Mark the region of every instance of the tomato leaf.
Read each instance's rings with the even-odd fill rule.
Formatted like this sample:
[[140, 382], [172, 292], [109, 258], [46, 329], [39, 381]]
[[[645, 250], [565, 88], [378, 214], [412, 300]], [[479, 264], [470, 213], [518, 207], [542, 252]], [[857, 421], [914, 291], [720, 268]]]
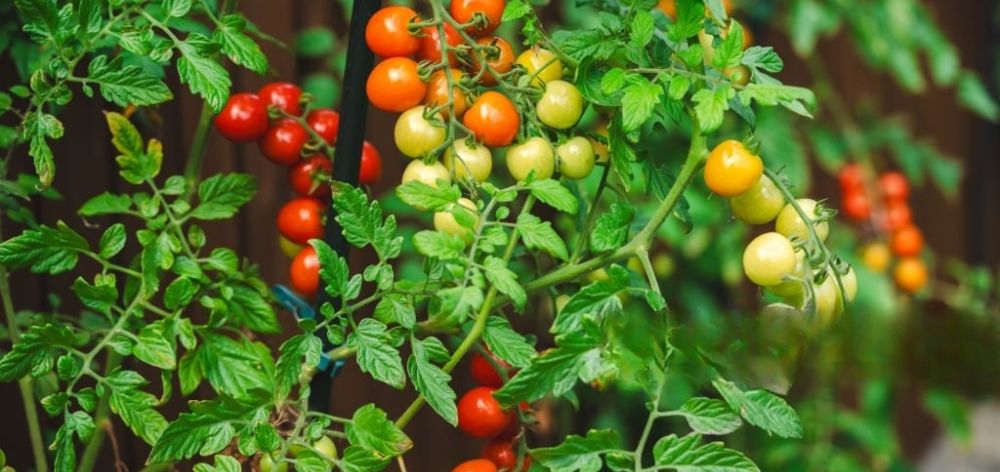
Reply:
[[713, 381], [713, 385], [723, 397], [730, 407], [739, 412], [746, 421], [751, 424], [783, 438], [798, 438], [802, 436], [802, 425], [796, 412], [782, 399], [772, 393], [762, 390], [743, 391], [730, 381], [721, 378]]
[[491, 352], [499, 358], [516, 367], [522, 368], [527, 366], [536, 355], [536, 351], [526, 339], [512, 328], [509, 321], [501, 316], [490, 316], [487, 320], [485, 329], [482, 336], [484, 341]]
[[449, 385], [452, 377], [430, 361], [428, 351], [423, 342], [413, 336], [411, 339], [412, 353], [408, 361], [408, 372], [415, 388], [425, 399], [430, 406], [447, 422], [453, 426], [457, 426], [458, 420], [458, 413], [455, 401], [457, 396], [453, 389]]
[[222, 46], [222, 50], [232, 62], [260, 74], [266, 73], [268, 68], [268, 60], [261, 50], [257, 43], [245, 34], [246, 22], [242, 16], [233, 14], [222, 17], [212, 38]]
[[31, 272], [38, 273], [58, 274], [73, 269], [76, 265], [80, 252], [90, 249], [87, 240], [60, 221], [55, 227], [41, 226], [36, 229], [28, 230], [15, 237], [9, 239], [0, 243], [0, 263], [10, 267], [30, 267]]
[[695, 397], [686, 401], [679, 410], [680, 414], [686, 419], [691, 429], [700, 434], [722, 435], [731, 433], [742, 425], [740, 418], [724, 401], [720, 400], [701, 397]]
[[517, 280], [517, 275], [508, 268], [502, 259], [494, 256], [488, 256], [483, 263], [484, 276], [496, 287], [498, 291], [510, 297], [519, 311], [523, 308], [527, 300], [527, 295], [523, 288]]
[[611, 205], [610, 211], [601, 214], [598, 218], [593, 230], [590, 235], [590, 249], [597, 253], [609, 252], [618, 249], [626, 243], [634, 215], [634, 209], [628, 205], [617, 202]]
[[373, 404], [366, 404], [355, 411], [351, 422], [345, 428], [348, 439], [352, 445], [359, 446], [376, 453], [381, 454], [383, 458], [391, 458], [401, 455], [413, 447], [412, 440], [389, 420], [385, 412]]
[[552, 179], [542, 179], [533, 181], [528, 185], [531, 193], [534, 197], [546, 204], [560, 211], [570, 214], [576, 214], [578, 210], [578, 200], [567, 188], [557, 181]]
[[8, 352], [0, 359], [0, 381], [10, 382], [21, 378], [30, 373], [36, 377], [43, 375], [51, 371], [54, 363], [54, 350], [60, 346], [76, 347], [77, 342], [72, 332], [67, 326], [50, 323], [38, 325], [32, 326], [30, 330], [23, 334], [21, 340]]
[[619, 451], [621, 447], [621, 440], [618, 433], [613, 430], [589, 430], [584, 437], [573, 435], [568, 435], [562, 444], [552, 447], [532, 449], [530, 453], [532, 458], [540, 464], [549, 469], [569, 472], [578, 471], [597, 471], [602, 469], [601, 455]]
[[516, 225], [518, 232], [526, 247], [530, 249], [540, 249], [553, 256], [561, 260], [568, 260], [568, 252], [565, 243], [560, 235], [556, 233], [549, 221], [543, 221], [536, 216], [526, 213], [521, 213], [518, 217]]
[[680, 438], [673, 434], [662, 438], [655, 443], [653, 449], [653, 454], [658, 467], [669, 468], [693, 472], [710, 472], [720, 470], [736, 472], [756, 472], [760, 470], [751, 460], [738, 451], [726, 448], [720, 441], [701, 445], [701, 436], [697, 434], [691, 434]]
[[357, 349], [357, 359], [359, 368], [373, 378], [401, 390], [405, 385], [406, 379], [399, 351], [390, 342], [386, 326], [379, 321], [372, 318], [366, 318], [359, 323], [355, 331], [350, 334], [347, 339], [347, 345]]

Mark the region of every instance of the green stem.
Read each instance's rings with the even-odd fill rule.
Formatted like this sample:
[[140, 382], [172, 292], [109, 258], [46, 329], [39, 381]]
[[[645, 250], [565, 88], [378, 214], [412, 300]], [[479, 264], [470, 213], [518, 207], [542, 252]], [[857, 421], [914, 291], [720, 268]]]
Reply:
[[[99, 456], [111, 424], [109, 398], [109, 392], [100, 398], [95, 415], [95, 423], [96, 429], [87, 445], [76, 472], [88, 472], [92, 471]], [[123, 357], [110, 350], [108, 356], [105, 362], [104, 375], [106, 378], [121, 362]]]
[[186, 184], [186, 195], [190, 195], [199, 183], [201, 170], [204, 159], [204, 150], [212, 123], [214, 112], [207, 102], [203, 102], [197, 126], [185, 167], [184, 174]]
[[589, 241], [589, 236], [592, 228], [596, 221], [597, 215], [597, 206], [606, 187], [611, 168], [610, 165], [603, 167], [601, 179], [589, 209], [588, 215], [578, 239], [578, 242], [569, 260], [571, 262], [578, 262], [580, 257], [587, 246]]

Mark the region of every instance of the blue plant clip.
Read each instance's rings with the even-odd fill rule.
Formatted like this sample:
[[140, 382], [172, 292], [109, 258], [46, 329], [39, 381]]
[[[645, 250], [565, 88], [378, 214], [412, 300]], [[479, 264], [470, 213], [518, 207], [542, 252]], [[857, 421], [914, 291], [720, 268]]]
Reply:
[[[316, 319], [316, 312], [312, 305], [298, 296], [295, 292], [280, 284], [275, 284], [272, 288], [272, 292], [279, 303], [294, 314], [297, 319]], [[330, 346], [328, 342], [324, 340], [324, 351], [317, 366], [318, 371], [324, 371], [329, 370], [330, 376], [332, 378], [338, 375], [345, 362], [342, 358], [333, 363], [325, 351], [337, 346]]]

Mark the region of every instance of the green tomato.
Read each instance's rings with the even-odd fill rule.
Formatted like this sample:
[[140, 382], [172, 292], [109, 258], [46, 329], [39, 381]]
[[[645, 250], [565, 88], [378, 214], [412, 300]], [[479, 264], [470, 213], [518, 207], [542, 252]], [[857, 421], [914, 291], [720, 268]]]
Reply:
[[552, 147], [546, 139], [539, 137], [532, 137], [522, 143], [509, 147], [506, 156], [506, 162], [510, 174], [515, 180], [520, 181], [526, 180], [530, 172], [534, 170], [535, 180], [550, 178], [554, 174], [555, 166], [555, 159]]
[[453, 171], [456, 178], [461, 179], [470, 177], [479, 182], [485, 182], [490, 175], [492, 168], [492, 156], [488, 147], [478, 144], [468, 145], [465, 140], [459, 140], [446, 150], [443, 159], [444, 164], [448, 169]]
[[[803, 241], [809, 239], [809, 233], [807, 225], [798, 214], [795, 209], [791, 204], [787, 204], [778, 214], [775, 226], [777, 232], [789, 238], [795, 238]], [[814, 221], [818, 218], [817, 211], [817, 202], [811, 199], [804, 198], [795, 200], [808, 218]], [[813, 225], [817, 236], [822, 241], [826, 240], [829, 230], [828, 223], [825, 221]]]
[[548, 50], [541, 48], [531, 48], [521, 53], [516, 59], [516, 63], [524, 68], [528, 76], [534, 77], [531, 83], [534, 86], [541, 86], [545, 83], [562, 78], [563, 72], [563, 66], [561, 61], [556, 54]]
[[843, 284], [845, 297], [848, 303], [853, 301], [856, 297], [858, 288], [858, 283], [856, 274], [853, 268], [849, 268], [847, 273], [841, 276], [841, 281]]
[[313, 448], [317, 450], [322, 455], [330, 459], [336, 459], [338, 456], [338, 451], [336, 446], [332, 439], [326, 436], [323, 436], [313, 443]]
[[775, 219], [785, 205], [784, 196], [770, 178], [762, 174], [759, 179], [749, 190], [730, 199], [731, 210], [736, 218], [748, 224], [765, 224]]
[[560, 80], [554, 80], [546, 83], [544, 92], [536, 106], [536, 112], [540, 121], [550, 127], [557, 129], [568, 129], [575, 125], [583, 114], [584, 101], [580, 92], [573, 84]]
[[651, 262], [652, 264], [654, 273], [657, 277], [662, 279], [667, 278], [674, 273], [675, 263], [672, 257], [667, 254], [661, 253], [654, 256]]
[[[436, 125], [424, 117], [425, 106], [421, 105], [412, 108], [402, 113], [397, 120], [394, 131], [395, 144], [404, 155], [414, 158], [423, 157], [437, 148], [446, 140], [446, 129], [442, 126]], [[437, 119], [443, 121], [441, 115], [437, 113]]]
[[584, 178], [590, 174], [595, 166], [596, 156], [591, 142], [586, 138], [578, 136], [568, 140], [556, 148], [556, 154], [558, 158], [560, 174], [568, 178], [575, 179], [580, 179]]
[[841, 311], [842, 307], [839, 291], [835, 278], [831, 274], [822, 283], [814, 288], [817, 321], [822, 328], [830, 325]]
[[744, 272], [751, 281], [760, 286], [769, 286], [777, 284], [793, 273], [796, 262], [795, 251], [790, 241], [780, 234], [773, 232], [768, 232], [757, 237], [749, 243], [744, 252], [743, 257]]
[[288, 472], [288, 462], [283, 462], [276, 465], [273, 457], [269, 454], [264, 453], [261, 457], [259, 463], [259, 467], [261, 472]]
[[[433, 219], [434, 228], [439, 231], [458, 236], [467, 241], [471, 240], [473, 236], [473, 232], [471, 228], [461, 225], [454, 216], [453, 211], [465, 211], [455, 208], [451, 208], [448, 210], [435, 212]], [[478, 225], [478, 212], [475, 203], [471, 200], [467, 198], [460, 198], [457, 202], [457, 204], [471, 211], [474, 216], [476, 222]]]
[[402, 175], [401, 182], [403, 184], [416, 180], [424, 183], [430, 186], [437, 187], [437, 180], [443, 180], [450, 183], [450, 173], [446, 167], [439, 162], [435, 162], [429, 165], [420, 160], [414, 160], [407, 165]]
[[767, 291], [783, 299], [793, 305], [800, 306], [804, 298], [805, 290], [805, 284], [809, 283], [807, 278], [811, 277], [811, 272], [806, 272], [805, 263], [805, 255], [804, 251], [796, 251], [796, 260], [794, 274], [807, 280], [797, 280], [791, 279], [785, 280], [777, 284], [766, 287]]

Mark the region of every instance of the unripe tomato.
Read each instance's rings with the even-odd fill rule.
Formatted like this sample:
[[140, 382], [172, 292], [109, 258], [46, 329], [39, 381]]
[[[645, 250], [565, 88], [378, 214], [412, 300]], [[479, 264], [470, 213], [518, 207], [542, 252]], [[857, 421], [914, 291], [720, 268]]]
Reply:
[[452, 17], [460, 24], [466, 24], [472, 22], [476, 13], [480, 13], [485, 17], [487, 21], [485, 25], [480, 27], [469, 27], [465, 29], [470, 35], [479, 36], [493, 32], [500, 24], [505, 6], [505, 0], [452, 0], [450, 4], [450, 12]]
[[587, 177], [592, 171], [595, 166], [596, 155], [590, 141], [584, 137], [576, 136], [568, 140], [556, 148], [556, 154], [558, 158], [559, 166], [559, 171], [562, 176], [573, 179], [581, 179]]
[[733, 197], [730, 201], [731, 210], [736, 218], [748, 224], [765, 224], [775, 219], [785, 205], [784, 196], [772, 180], [765, 175], [761, 175], [757, 182], [747, 191]]
[[403, 56], [410, 56], [416, 53], [421, 43], [420, 39], [409, 32], [409, 24], [413, 21], [418, 19], [417, 13], [412, 9], [401, 6], [387, 6], [376, 12], [371, 18], [366, 26], [365, 39], [368, 46], [374, 54], [384, 58]]
[[[479, 352], [475, 352], [472, 356], [470, 362], [470, 373], [476, 383], [482, 386], [499, 389], [503, 384], [502, 378], [490, 362]], [[493, 356], [493, 360], [502, 368], [509, 373], [511, 366], [504, 361]]]
[[[517, 465], [517, 460], [516, 443], [509, 439], [494, 439], [484, 445], [481, 453], [481, 457], [490, 461], [501, 470], [505, 470], [509, 472], [514, 472]], [[521, 472], [525, 472], [529, 470], [531, 465], [531, 460], [530, 456], [525, 455], [522, 462]]]
[[371, 72], [366, 83], [366, 91], [371, 104], [381, 110], [389, 112], [402, 112], [412, 108], [421, 103], [427, 93], [427, 86], [420, 78], [418, 71], [418, 64], [411, 59], [404, 57], [393, 57], [381, 61]]
[[[422, 29], [422, 36], [419, 48], [417, 54], [417, 59], [438, 63], [442, 61], [442, 42], [440, 38], [439, 31], [436, 26], [427, 26]], [[444, 26], [446, 44], [451, 48], [455, 48], [461, 43], [462, 39], [459, 33], [451, 25], [446, 23]], [[457, 65], [457, 60], [454, 50], [449, 50], [448, 59], [450, 65]]]
[[404, 155], [414, 158], [422, 157], [438, 148], [446, 140], [446, 128], [440, 124], [442, 118], [439, 112], [435, 118], [440, 122], [434, 123], [424, 117], [425, 107], [417, 106], [403, 112], [397, 120], [394, 130], [394, 135], [396, 146]]
[[471, 178], [478, 182], [485, 182], [491, 174], [493, 161], [490, 149], [482, 145], [474, 144], [470, 146], [465, 140], [454, 141], [452, 147], [446, 149], [443, 160], [446, 167], [453, 172], [457, 179]]
[[368, 141], [364, 141], [362, 155], [360, 161], [360, 165], [358, 181], [360, 185], [374, 185], [380, 180], [382, 173], [382, 162], [380, 154], [375, 146]]
[[884, 229], [891, 232], [904, 228], [912, 222], [912, 214], [909, 204], [904, 200], [891, 200], [886, 202], [884, 214]]
[[332, 171], [332, 164], [326, 156], [320, 155], [315, 155], [301, 160], [289, 168], [288, 173], [288, 178], [289, 184], [293, 191], [302, 196], [317, 197], [324, 197], [330, 194], [330, 188], [327, 183]]
[[653, 267], [654, 273], [657, 277], [662, 279], [670, 277], [673, 273], [675, 268], [675, 263], [672, 257], [667, 254], [659, 253], [654, 256], [651, 262]]
[[277, 218], [277, 226], [280, 234], [292, 242], [305, 245], [311, 239], [322, 237], [323, 229], [322, 217], [324, 206], [318, 199], [307, 197], [300, 197], [287, 202], [279, 211]]
[[273, 82], [265, 85], [258, 90], [257, 95], [264, 101], [267, 106], [272, 106], [283, 111], [288, 114], [296, 116], [301, 115], [302, 111], [300, 100], [301, 100], [302, 91], [299, 87], [291, 83], [285, 82]]
[[275, 460], [270, 454], [264, 453], [261, 457], [259, 461], [259, 467], [261, 472], [288, 472], [288, 463], [283, 461], [280, 465], [275, 465]]
[[891, 254], [888, 247], [884, 244], [880, 243], [871, 243], [862, 248], [861, 253], [861, 258], [866, 267], [875, 272], [882, 272], [887, 268], [891, 260]]
[[250, 142], [258, 139], [268, 130], [268, 114], [266, 104], [259, 96], [249, 93], [238, 93], [230, 96], [222, 111], [214, 118], [214, 124], [219, 133], [228, 140], [236, 142]]
[[841, 275], [841, 282], [843, 286], [845, 296], [848, 303], [853, 301], [856, 297], [858, 289], [858, 283], [857, 276], [853, 268], [849, 267], [846, 274]]
[[[777, 232], [791, 239], [796, 238], [803, 241], [809, 239], [809, 234], [808, 227], [791, 204], [787, 204], [778, 215], [775, 226]], [[817, 202], [811, 199], [804, 198], [795, 200], [807, 217], [814, 223], [814, 229], [816, 234], [820, 241], [825, 241], [829, 231], [828, 223], [825, 221], [819, 223], [815, 223], [819, 216], [817, 212]]]
[[306, 118], [307, 125], [329, 145], [335, 145], [339, 126], [339, 114], [334, 110], [322, 108], [311, 111]]
[[[767, 291], [781, 298], [790, 304], [799, 306], [803, 300], [805, 290], [805, 286], [802, 280], [790, 278], [777, 284], [765, 287]], [[793, 274], [802, 277], [809, 277], [812, 272], [806, 273], [806, 264], [804, 251], [795, 251], [795, 267]]]
[[584, 99], [578, 89], [571, 83], [560, 80], [553, 80], [545, 84], [545, 90], [536, 105], [536, 111], [540, 121], [551, 128], [560, 129], [568, 129], [575, 125], [583, 114]]
[[556, 54], [548, 50], [540, 48], [532, 48], [521, 53], [516, 59], [516, 63], [524, 67], [528, 76], [532, 78], [531, 84], [539, 87], [548, 82], [561, 79], [563, 75], [563, 66], [561, 61]]
[[463, 124], [472, 131], [477, 140], [489, 147], [501, 147], [509, 145], [517, 135], [520, 124], [520, 116], [516, 107], [511, 100], [499, 92], [488, 91], [479, 96], [465, 114], [463, 118]]
[[744, 272], [751, 281], [760, 286], [771, 286], [779, 283], [794, 272], [796, 264], [796, 254], [791, 242], [783, 235], [773, 232], [769, 232], [758, 236], [749, 243], [743, 254], [743, 260]]
[[284, 118], [272, 125], [258, 141], [258, 146], [260, 150], [268, 159], [277, 164], [290, 165], [298, 162], [304, 145], [308, 142], [309, 134], [298, 122], [290, 118]]
[[452, 472], [497, 472], [497, 468], [491, 461], [484, 459], [476, 459], [464, 462], [452, 469]]
[[510, 147], [506, 154], [506, 162], [510, 174], [516, 181], [525, 181], [532, 170], [535, 180], [547, 179], [553, 175], [555, 168], [555, 161], [552, 147], [547, 140], [541, 137], [533, 137], [520, 144]]
[[314, 442], [312, 446], [322, 455], [327, 458], [334, 459], [338, 458], [338, 451], [336, 446], [332, 439], [326, 436], [322, 436], [321, 438]]
[[739, 86], [745, 86], [750, 82], [752, 75], [751, 69], [744, 65], [739, 65], [737, 66], [724, 68], [721, 73], [733, 83]]
[[891, 240], [891, 246], [894, 253], [900, 257], [911, 257], [919, 255], [923, 247], [923, 237], [921, 231], [915, 225], [910, 224], [893, 233]]
[[753, 154], [740, 142], [735, 140], [728, 140], [719, 144], [711, 151], [705, 165], [704, 176], [706, 183], [711, 191], [721, 196], [732, 197], [748, 191], [761, 177], [763, 170], [761, 158]]
[[[434, 228], [438, 231], [458, 236], [467, 241], [471, 240], [473, 236], [473, 229], [469, 227], [464, 226], [457, 221], [452, 211], [465, 211], [457, 208], [450, 208], [447, 210], [434, 212], [433, 221]], [[458, 205], [467, 209], [474, 217], [478, 225], [478, 211], [474, 202], [467, 198], [460, 198], [457, 202]]]
[[[443, 69], [439, 69], [432, 74], [427, 84], [427, 90], [424, 98], [424, 102], [431, 107], [435, 107], [445, 105], [449, 103], [448, 89], [448, 80]], [[458, 85], [463, 76], [461, 72], [455, 69], [448, 69], [451, 76], [453, 85], [452, 89], [453, 103], [452, 107], [459, 118], [466, 111], [467, 105], [465, 92]], [[448, 118], [450, 109], [444, 107], [441, 111], [442, 116]]]
[[898, 286], [907, 293], [915, 293], [920, 291], [926, 286], [928, 279], [928, 273], [926, 265], [921, 259], [914, 257], [910, 257], [899, 260], [894, 270], [894, 278]]
[[864, 172], [861, 165], [857, 163], [848, 163], [842, 167], [838, 173], [838, 182], [842, 192], [846, 193], [852, 191], [863, 190], [864, 186]]
[[414, 160], [407, 165], [402, 175], [401, 183], [405, 184], [411, 181], [416, 180], [435, 187], [437, 186], [437, 180], [450, 181], [450, 173], [446, 167], [439, 162], [436, 162], [430, 165], [425, 164], [422, 160]]
[[282, 236], [278, 237], [279, 246], [281, 250], [288, 258], [293, 258], [305, 247], [290, 241]]
[[290, 284], [295, 291], [307, 298], [311, 298], [315, 295], [319, 288], [320, 276], [319, 277], [320, 263], [316, 251], [312, 246], [305, 246], [292, 260], [289, 270]]
[[879, 179], [879, 187], [882, 193], [884, 199], [888, 202], [904, 202], [908, 199], [910, 192], [908, 181], [904, 175], [899, 172], [892, 171], [882, 174]]
[[820, 326], [828, 326], [840, 313], [842, 309], [842, 305], [839, 288], [834, 277], [830, 274], [820, 285], [815, 286], [814, 290], [816, 309], [816, 315], [819, 322]]
[[[514, 51], [510, 43], [501, 37], [495, 36], [485, 36], [476, 40], [476, 43], [481, 46], [493, 46], [497, 50], [484, 51], [486, 64], [495, 71], [498, 75], [507, 73], [512, 69], [515, 60]], [[496, 77], [488, 71], [484, 71], [480, 80], [485, 85], [497, 85]], [[473, 75], [478, 74], [481, 67], [477, 55], [472, 58], [472, 63], [470, 71]]]
[[849, 218], [856, 221], [864, 221], [870, 218], [872, 209], [868, 197], [861, 191], [852, 191], [844, 195], [842, 212]]
[[499, 435], [515, 417], [514, 412], [509, 410], [504, 410], [493, 396], [494, 389], [486, 387], [476, 387], [466, 393], [458, 402], [459, 428], [468, 435], [475, 438], [490, 438]]

